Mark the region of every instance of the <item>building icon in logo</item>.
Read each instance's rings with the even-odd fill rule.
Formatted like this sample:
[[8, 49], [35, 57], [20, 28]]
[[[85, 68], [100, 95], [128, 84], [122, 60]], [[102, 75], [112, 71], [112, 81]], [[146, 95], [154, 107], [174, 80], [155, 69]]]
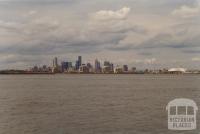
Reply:
[[175, 99], [169, 102], [166, 108], [168, 112], [168, 129], [173, 130], [192, 130], [196, 129], [196, 116], [198, 108], [196, 104], [193, 100], [181, 98], [177, 99]]

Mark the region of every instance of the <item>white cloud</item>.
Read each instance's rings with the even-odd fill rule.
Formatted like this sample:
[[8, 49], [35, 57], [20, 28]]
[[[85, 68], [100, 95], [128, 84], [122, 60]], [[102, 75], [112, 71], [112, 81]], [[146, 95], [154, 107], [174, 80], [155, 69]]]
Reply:
[[19, 25], [17, 23], [13, 22], [7, 22], [0, 20], [0, 28], [7, 28], [12, 29], [13, 27], [13, 29], [17, 27]]
[[153, 64], [157, 61], [156, 58], [153, 58], [149, 59], [145, 59], [144, 63], [145, 62], [147, 64]]
[[94, 14], [95, 19], [102, 20], [118, 19], [125, 19], [130, 11], [131, 9], [128, 7], [124, 7], [121, 9], [116, 11], [108, 10], [103, 10], [99, 11]]
[[28, 14], [30, 15], [33, 15], [37, 13], [37, 11], [36, 10], [32, 10], [31, 11], [30, 10]]
[[192, 58], [192, 61], [200, 61], [200, 58], [199, 57], [196, 57]]
[[184, 18], [189, 18], [194, 17], [200, 14], [200, 6], [199, 5], [196, 7], [190, 7], [185, 5], [183, 6], [179, 7], [181, 8], [175, 9], [172, 13], [172, 15], [177, 16]]
[[150, 58], [148, 59], [138, 59], [134, 60], [135, 63], [139, 63], [150, 64], [155, 64], [157, 60], [156, 58]]

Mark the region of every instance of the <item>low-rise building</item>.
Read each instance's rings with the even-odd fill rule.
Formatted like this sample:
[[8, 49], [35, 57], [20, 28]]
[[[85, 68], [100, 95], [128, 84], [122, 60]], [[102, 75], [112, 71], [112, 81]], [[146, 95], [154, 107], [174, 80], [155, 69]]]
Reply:
[[170, 73], [175, 74], [179, 74], [186, 73], [186, 69], [184, 68], [172, 68], [167, 71]]
[[119, 67], [117, 67], [114, 69], [114, 73], [118, 74], [123, 73], [123, 69]]
[[79, 69], [79, 73], [89, 73], [89, 69], [87, 65], [83, 64], [84, 65], [81, 65]]

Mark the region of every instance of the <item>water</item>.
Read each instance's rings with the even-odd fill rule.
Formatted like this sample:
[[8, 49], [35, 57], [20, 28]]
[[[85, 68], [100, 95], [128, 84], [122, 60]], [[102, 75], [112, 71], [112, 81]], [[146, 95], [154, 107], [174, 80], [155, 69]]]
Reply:
[[197, 130], [191, 131], [171, 131], [167, 129], [167, 115], [166, 106], [168, 102], [175, 98], [189, 98], [195, 100], [200, 109], [200, 75], [0, 75], [0, 134], [200, 134], [200, 114], [198, 114]]

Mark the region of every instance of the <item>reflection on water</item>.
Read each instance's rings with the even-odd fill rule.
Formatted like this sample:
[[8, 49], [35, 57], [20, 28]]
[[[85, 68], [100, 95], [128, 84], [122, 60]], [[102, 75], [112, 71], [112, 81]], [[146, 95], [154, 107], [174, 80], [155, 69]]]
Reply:
[[83, 134], [199, 134], [200, 130], [200, 110], [197, 114], [197, 130], [191, 131], [173, 131], [167, 130], [167, 114], [166, 107], [167, 103], [175, 98], [186, 98], [193, 99], [197, 104], [200, 109], [200, 76], [190, 75], [13, 75], [0, 75], [0, 134]]

